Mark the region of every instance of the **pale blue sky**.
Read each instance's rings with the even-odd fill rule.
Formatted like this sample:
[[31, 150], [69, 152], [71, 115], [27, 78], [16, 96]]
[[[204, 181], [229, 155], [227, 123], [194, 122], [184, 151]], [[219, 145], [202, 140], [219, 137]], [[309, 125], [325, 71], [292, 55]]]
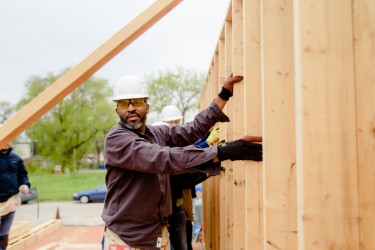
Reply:
[[[49, 72], [57, 73], [67, 67], [72, 67], [76, 65], [151, 4], [152, 0], [25, 0], [0, 0], [0, 87], [0, 100], [15, 103], [25, 94], [24, 83], [33, 75], [45, 76]], [[126, 74], [136, 74], [142, 76], [168, 69], [173, 69], [177, 66], [200, 69], [207, 73], [221, 31], [228, 8], [230, 0], [185, 0], [103, 67], [95, 75], [109, 79], [112, 86], [120, 76]]]

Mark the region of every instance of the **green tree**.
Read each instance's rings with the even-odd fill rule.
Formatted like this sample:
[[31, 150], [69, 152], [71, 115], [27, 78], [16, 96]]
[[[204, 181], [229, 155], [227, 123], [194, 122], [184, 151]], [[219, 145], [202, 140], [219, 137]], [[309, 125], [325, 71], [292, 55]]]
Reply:
[[11, 105], [11, 103], [4, 101], [0, 101], [0, 124], [4, 123], [7, 120], [12, 116], [15, 111], [15, 107]]
[[184, 118], [188, 111], [192, 111], [197, 108], [199, 94], [200, 94], [204, 79], [204, 74], [198, 70], [186, 69], [177, 66], [176, 70], [171, 71], [171, 70], [162, 71], [157, 74], [152, 74], [146, 78], [150, 94], [150, 110], [160, 113], [164, 106], [172, 104], [176, 105], [181, 111]]
[[[31, 126], [26, 132], [27, 136], [33, 141], [37, 141], [38, 153], [53, 163], [61, 165], [63, 169], [68, 166], [78, 168], [85, 156], [91, 153], [99, 153], [99, 146], [104, 144], [105, 135], [108, 131], [116, 122], [116, 118], [113, 112], [108, 112], [113, 108], [108, 97], [111, 95], [111, 89], [108, 87], [107, 80], [92, 77], [65, 98]], [[59, 78], [63, 74], [55, 75], [51, 73], [44, 77], [33, 77], [26, 83], [27, 97], [18, 102], [20, 106], [24, 105], [30, 101]]]

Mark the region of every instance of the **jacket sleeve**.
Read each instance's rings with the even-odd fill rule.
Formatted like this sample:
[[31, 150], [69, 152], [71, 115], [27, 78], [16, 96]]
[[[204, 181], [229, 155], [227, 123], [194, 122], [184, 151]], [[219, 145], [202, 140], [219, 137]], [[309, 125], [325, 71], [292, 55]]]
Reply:
[[27, 185], [30, 189], [30, 187], [31, 186], [28, 178], [28, 173], [24, 164], [23, 160], [19, 157], [18, 158], [18, 178], [19, 186], [23, 185]]
[[[121, 126], [115, 126], [108, 134], [106, 138], [104, 151], [105, 153], [105, 165], [108, 166], [118, 167], [130, 170], [151, 173], [175, 175], [193, 171], [195, 166], [212, 161], [217, 154], [217, 147], [199, 148], [192, 144], [205, 135], [213, 125], [219, 122], [229, 121], [228, 117], [219, 109], [214, 101], [208, 108], [197, 115], [194, 121], [183, 126], [176, 126], [168, 128], [167, 126], [161, 126], [157, 129], [151, 128], [152, 140], [129, 130]], [[212, 175], [210, 171], [203, 170]]]
[[180, 126], [174, 126], [168, 127], [169, 131], [169, 136], [167, 139], [167, 145], [173, 147], [181, 147], [193, 144], [203, 137], [207, 135], [212, 127], [218, 122], [228, 122], [229, 119], [216, 104], [214, 101], [213, 101], [208, 108], [202, 111], [196, 115], [193, 121], [189, 122], [184, 125]]
[[212, 160], [217, 154], [217, 147], [201, 148], [191, 145], [184, 147], [176, 147], [162, 146], [155, 143], [150, 143], [145, 139], [138, 136], [133, 133], [130, 133], [119, 127], [119, 130], [114, 132], [107, 136], [105, 146], [105, 165], [108, 166], [118, 167], [130, 170], [152, 173], [177, 175], [182, 173], [194, 171], [194, 167]]

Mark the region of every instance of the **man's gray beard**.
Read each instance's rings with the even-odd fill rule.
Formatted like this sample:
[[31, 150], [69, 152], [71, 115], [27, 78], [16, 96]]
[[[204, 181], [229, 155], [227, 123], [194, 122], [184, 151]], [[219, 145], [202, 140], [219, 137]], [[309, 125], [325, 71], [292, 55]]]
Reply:
[[142, 126], [144, 125], [146, 120], [146, 116], [142, 117], [142, 118], [140, 123], [132, 124], [128, 124], [125, 120], [120, 117], [121, 123], [127, 128], [131, 130], [137, 130]]
[[138, 130], [144, 123], [145, 122], [135, 124], [131, 124], [131, 125], [126, 123], [122, 121], [123, 125], [127, 128], [131, 130]]

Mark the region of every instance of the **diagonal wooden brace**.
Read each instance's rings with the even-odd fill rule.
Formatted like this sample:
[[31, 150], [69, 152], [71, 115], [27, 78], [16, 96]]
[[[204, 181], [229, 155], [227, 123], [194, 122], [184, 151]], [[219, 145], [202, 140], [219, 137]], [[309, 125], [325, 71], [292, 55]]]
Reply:
[[158, 21], [183, 0], [157, 0], [127, 25], [118, 32], [73, 68], [67, 72], [52, 85], [44, 91], [3, 124], [0, 128], [0, 148], [4, 146], [19, 135], [64, 98], [77, 88], [86, 80], [126, 47]]

